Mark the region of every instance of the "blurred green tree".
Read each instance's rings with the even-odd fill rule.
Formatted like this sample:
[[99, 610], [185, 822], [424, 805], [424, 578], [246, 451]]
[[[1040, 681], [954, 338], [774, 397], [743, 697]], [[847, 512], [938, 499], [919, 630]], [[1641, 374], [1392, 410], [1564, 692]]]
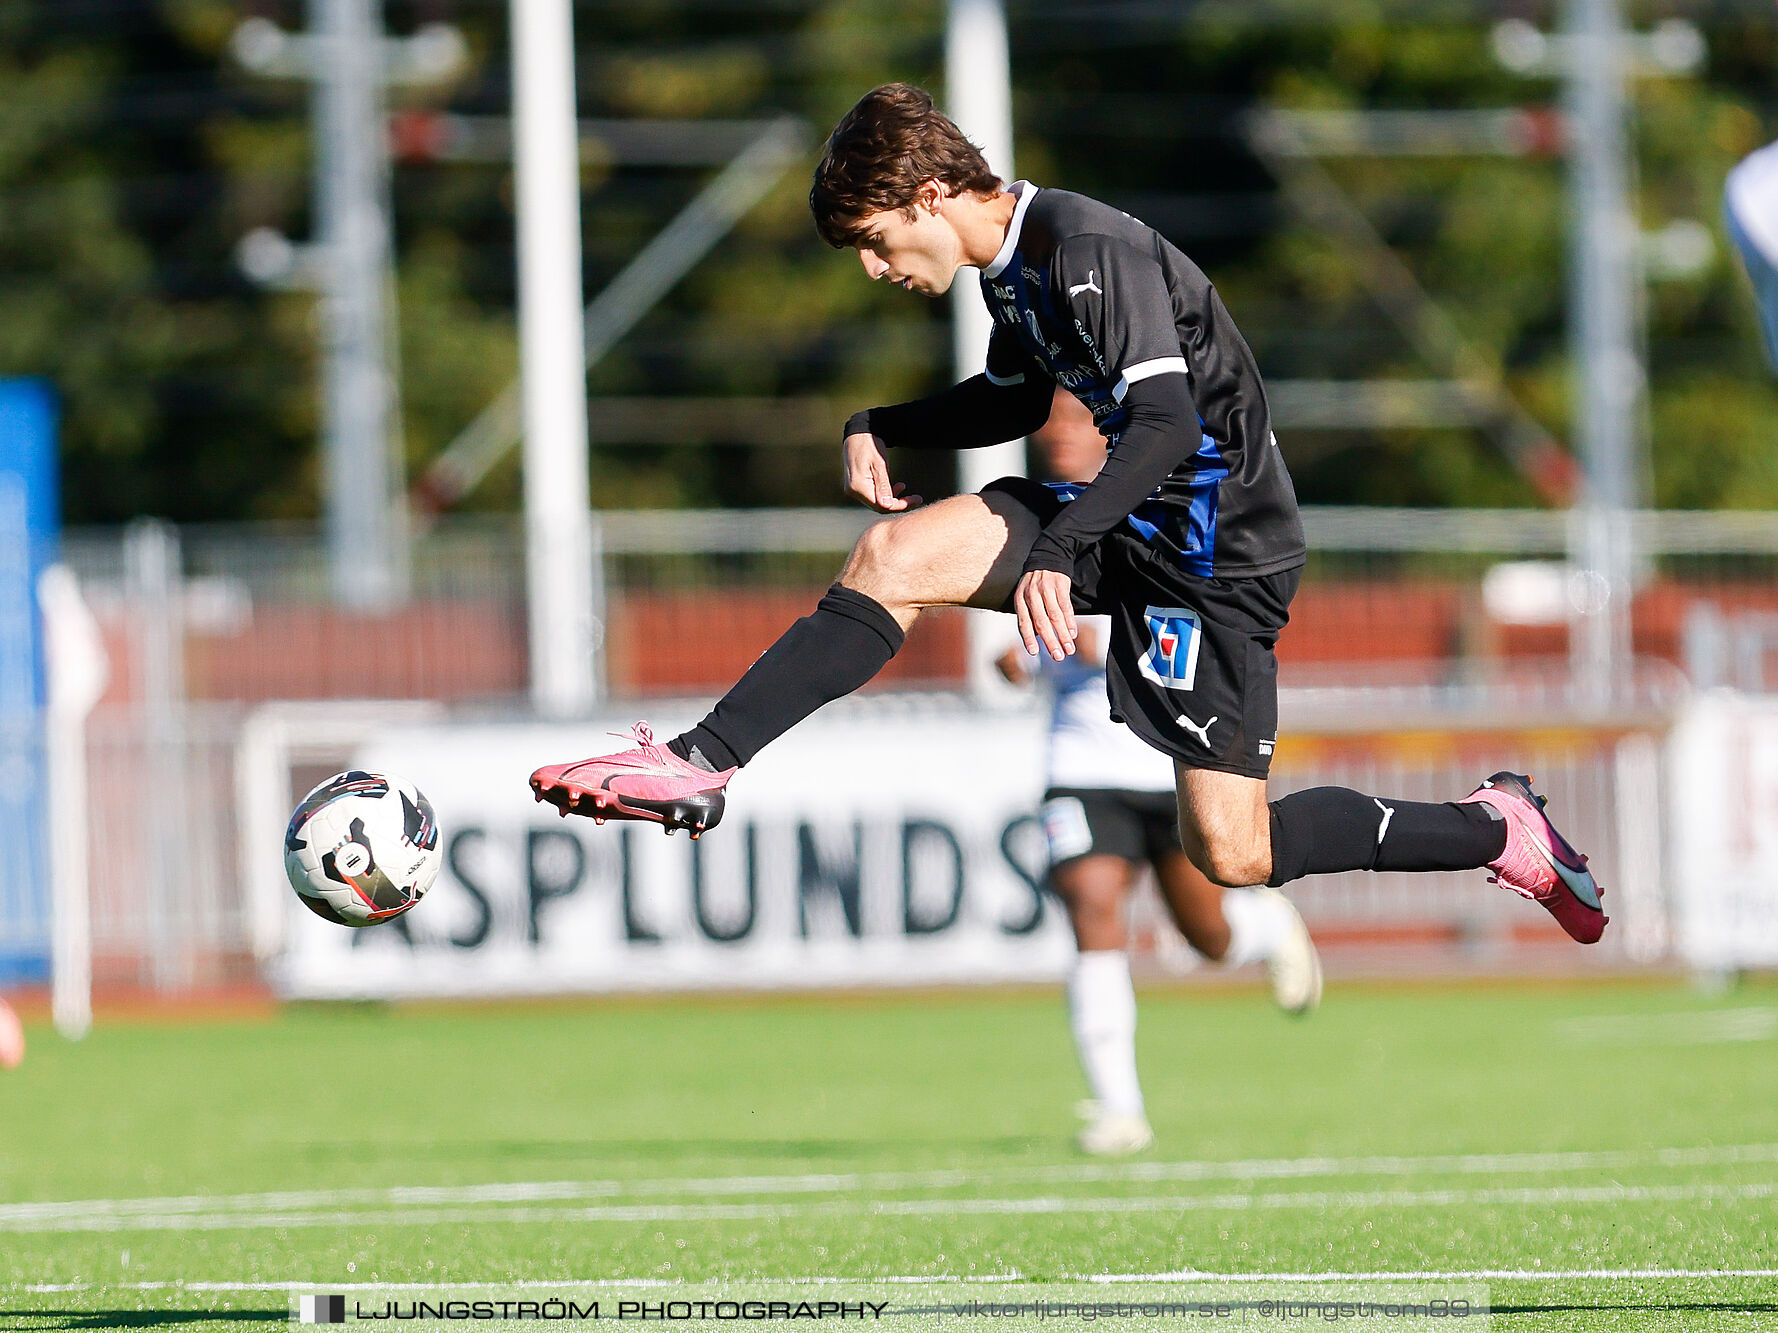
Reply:
[[[0, 0], [0, 372], [50, 375], [65, 399], [68, 520], [109, 523], [144, 512], [191, 520], [317, 513], [315, 298], [253, 287], [233, 264], [235, 243], [256, 225], [307, 239], [310, 181], [307, 86], [252, 77], [227, 58], [227, 38], [247, 13], [301, 27], [301, 0]], [[1254, 109], [1472, 109], [1549, 103], [1555, 89], [1502, 71], [1486, 44], [1497, 7], [1482, 0], [1243, 0], [1096, 4], [1081, 0], [1009, 0], [1020, 174], [1108, 199], [1156, 225], [1210, 272], [1274, 380], [1442, 376], [1381, 312], [1345, 245], [1295, 212], [1244, 134]], [[1663, 505], [1778, 504], [1778, 391], [1761, 365], [1747, 292], [1720, 236], [1718, 190], [1731, 162], [1778, 131], [1778, 31], [1769, 7], [1704, 11], [1711, 56], [1703, 75], [1637, 85], [1638, 208], [1645, 228], [1698, 218], [1717, 235], [1717, 259], [1696, 273], [1649, 287], [1651, 497]], [[799, 166], [590, 373], [594, 397], [796, 398], [816, 421], [941, 385], [951, 372], [946, 307], [871, 284], [813, 236]], [[810, 127], [809, 149], [864, 89], [893, 77], [941, 87], [943, 0], [891, 6], [848, 0], [578, 0], [580, 104], [584, 117], [749, 118], [790, 112]], [[1529, 413], [1560, 440], [1569, 432], [1562, 165], [1551, 157], [1333, 158], [1321, 164]], [[436, 456], [514, 374], [511, 178], [505, 161], [451, 161], [409, 146], [394, 168], [404, 433], [411, 472]], [[826, 504], [839, 499], [834, 448], [763, 435], [745, 412], [697, 414], [667, 443], [595, 411], [594, 502], [600, 505]], [[1476, 429], [1303, 429], [1279, 423], [1305, 501], [1515, 505], [1535, 498], [1495, 441]], [[584, 173], [586, 292], [595, 294], [710, 178], [713, 168], [615, 163], [589, 155]], [[450, 87], [397, 95], [398, 106], [502, 117], [507, 107], [506, 0], [386, 0], [392, 32], [444, 18], [470, 41], [470, 65]], [[514, 454], [465, 500], [471, 508], [510, 509], [519, 493]], [[949, 459], [912, 454], [903, 469], [927, 496], [949, 487]]]

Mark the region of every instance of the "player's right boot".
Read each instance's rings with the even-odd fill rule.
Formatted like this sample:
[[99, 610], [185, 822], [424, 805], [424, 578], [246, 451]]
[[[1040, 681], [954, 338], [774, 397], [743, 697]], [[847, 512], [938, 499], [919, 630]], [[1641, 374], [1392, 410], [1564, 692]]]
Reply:
[[540, 768], [531, 775], [530, 784], [537, 800], [555, 805], [564, 816], [571, 813], [588, 816], [601, 824], [606, 818], [657, 822], [670, 834], [680, 828], [689, 829], [694, 839], [720, 822], [725, 806], [724, 788], [736, 769], [711, 772], [680, 758], [664, 745], [655, 744], [648, 723], [638, 722], [632, 730], [639, 748], [571, 763]]
[[1588, 868], [1587, 858], [1576, 851], [1557, 831], [1545, 813], [1545, 798], [1532, 792], [1530, 777], [1502, 771], [1493, 775], [1460, 803], [1484, 802], [1499, 812], [1506, 824], [1506, 845], [1500, 857], [1489, 863], [1494, 882], [1543, 905], [1570, 936], [1584, 945], [1599, 941], [1609, 920], [1602, 911], [1602, 890]]
[[1322, 969], [1317, 949], [1295, 906], [1284, 894], [1265, 886], [1258, 886], [1248, 891], [1272, 900], [1289, 916], [1290, 925], [1264, 962], [1275, 1003], [1285, 1012], [1299, 1016], [1312, 1012], [1319, 1004], [1323, 986]]

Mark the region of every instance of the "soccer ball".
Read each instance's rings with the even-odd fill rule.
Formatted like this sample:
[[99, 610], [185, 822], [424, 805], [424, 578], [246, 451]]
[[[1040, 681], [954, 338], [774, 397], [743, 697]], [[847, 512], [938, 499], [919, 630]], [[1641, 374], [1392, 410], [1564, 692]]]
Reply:
[[411, 909], [435, 882], [442, 861], [437, 823], [430, 803], [415, 786], [394, 776], [355, 770], [329, 777], [306, 795], [290, 819], [285, 838], [286, 873], [300, 900], [316, 914], [342, 926], [363, 927], [385, 922]]

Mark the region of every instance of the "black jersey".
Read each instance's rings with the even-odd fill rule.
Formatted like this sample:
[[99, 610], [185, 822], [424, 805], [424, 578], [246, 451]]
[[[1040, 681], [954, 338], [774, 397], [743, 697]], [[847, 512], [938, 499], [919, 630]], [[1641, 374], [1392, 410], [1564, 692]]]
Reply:
[[1200, 444], [1126, 520], [1147, 540], [1170, 549], [1182, 570], [1201, 577], [1261, 575], [1293, 567], [1305, 559], [1304, 535], [1292, 485], [1272, 432], [1267, 402], [1254, 357], [1211, 283], [1198, 267], [1154, 230], [1125, 213], [1080, 195], [1018, 182], [1010, 188], [1018, 202], [1003, 247], [983, 272], [982, 293], [995, 322], [987, 359], [987, 378], [996, 385], [1016, 384], [1033, 372], [1066, 388], [1088, 407], [1111, 448], [1129, 418], [1124, 399], [1131, 386], [1155, 375], [1186, 375], [1202, 432]]

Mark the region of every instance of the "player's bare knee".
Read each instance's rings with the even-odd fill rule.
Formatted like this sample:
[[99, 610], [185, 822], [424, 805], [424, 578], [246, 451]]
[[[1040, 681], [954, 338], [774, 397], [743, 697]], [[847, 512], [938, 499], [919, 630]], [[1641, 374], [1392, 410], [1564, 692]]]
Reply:
[[1224, 888], [1239, 888], [1264, 883], [1270, 872], [1269, 857], [1262, 849], [1223, 840], [1205, 840], [1200, 847], [1201, 857], [1193, 857], [1199, 867], [1214, 884]]
[[845, 586], [868, 595], [885, 605], [897, 600], [913, 570], [911, 558], [913, 545], [900, 530], [906, 521], [899, 519], [884, 519], [872, 524], [858, 539], [842, 573], [841, 581]]

